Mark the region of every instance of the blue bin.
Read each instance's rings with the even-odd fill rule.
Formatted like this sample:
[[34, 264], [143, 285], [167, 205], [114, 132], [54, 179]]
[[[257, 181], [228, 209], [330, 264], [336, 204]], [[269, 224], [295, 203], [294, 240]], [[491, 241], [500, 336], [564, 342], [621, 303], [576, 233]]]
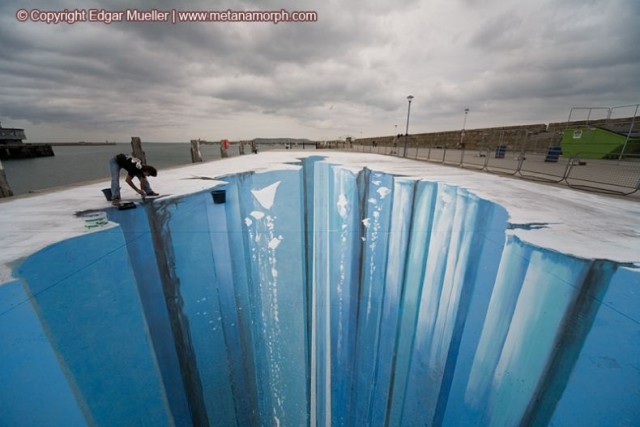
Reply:
[[562, 153], [562, 148], [559, 146], [550, 146], [548, 150], [545, 160], [545, 162], [558, 162], [559, 158]]
[[496, 147], [495, 158], [499, 159], [503, 159], [505, 156], [506, 151], [507, 147], [503, 145], [500, 145]]

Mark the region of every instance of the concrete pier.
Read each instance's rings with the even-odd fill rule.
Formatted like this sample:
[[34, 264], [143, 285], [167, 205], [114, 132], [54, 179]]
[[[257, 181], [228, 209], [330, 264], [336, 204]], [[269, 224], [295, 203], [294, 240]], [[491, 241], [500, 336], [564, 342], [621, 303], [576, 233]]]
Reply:
[[15, 159], [39, 157], [55, 156], [51, 144], [40, 143], [26, 144], [20, 144], [4, 144], [0, 145], [0, 159], [6, 160], [9, 159]]

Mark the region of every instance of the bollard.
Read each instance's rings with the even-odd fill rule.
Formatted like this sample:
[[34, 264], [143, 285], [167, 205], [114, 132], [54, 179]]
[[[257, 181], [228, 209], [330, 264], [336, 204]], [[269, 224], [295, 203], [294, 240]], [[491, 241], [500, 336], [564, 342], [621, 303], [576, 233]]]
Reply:
[[228, 158], [228, 150], [230, 146], [230, 144], [228, 140], [226, 139], [220, 141], [220, 146], [221, 158]]
[[200, 140], [191, 140], [191, 155], [192, 163], [195, 163], [202, 162], [202, 155], [200, 149]]
[[0, 198], [3, 197], [8, 197], [13, 196], [13, 193], [8, 183], [4, 169], [2, 165], [2, 161], [0, 159]]
[[133, 156], [141, 160], [142, 164], [145, 165], [147, 164], [146, 159], [145, 153], [142, 149], [141, 141], [140, 137], [131, 137], [132, 153]]

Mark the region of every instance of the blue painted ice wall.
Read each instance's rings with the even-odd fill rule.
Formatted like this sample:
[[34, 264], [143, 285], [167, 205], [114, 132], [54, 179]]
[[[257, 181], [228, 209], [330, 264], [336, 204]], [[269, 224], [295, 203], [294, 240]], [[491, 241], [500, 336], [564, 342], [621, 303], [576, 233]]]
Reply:
[[415, 425], [632, 425], [640, 423], [640, 331], [638, 313], [640, 275], [639, 270], [602, 260], [583, 260], [527, 244], [511, 231], [505, 209], [447, 183], [417, 181], [366, 169], [355, 171], [308, 157], [296, 169], [226, 177], [226, 204], [217, 204], [204, 192], [127, 211], [112, 211], [108, 215], [121, 226], [58, 243], [29, 257], [16, 271], [18, 279], [0, 286], [0, 366], [0, 425], [130, 425]]
[[1, 315], [3, 344], [2, 373], [11, 377], [17, 388], [8, 387], [2, 380], [2, 400], [1, 425], [111, 425], [142, 424], [165, 425], [170, 423], [172, 418], [158, 373], [158, 368], [143, 314], [125, 241], [117, 228], [57, 243], [29, 257], [18, 269], [21, 285], [16, 281], [0, 287], [4, 295], [13, 291], [14, 307], [8, 307]]

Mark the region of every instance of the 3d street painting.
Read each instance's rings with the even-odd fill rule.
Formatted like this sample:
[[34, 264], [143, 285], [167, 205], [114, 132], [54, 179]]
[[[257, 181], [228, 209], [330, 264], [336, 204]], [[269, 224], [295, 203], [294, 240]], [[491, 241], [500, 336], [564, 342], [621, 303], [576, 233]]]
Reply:
[[0, 286], [0, 425], [263, 425], [284, 426], [553, 425], [557, 426], [636, 425], [640, 422], [640, 273], [636, 264], [574, 256], [528, 242], [525, 236], [546, 224], [512, 224], [507, 209], [457, 185], [332, 163], [317, 157], [305, 157], [294, 167], [257, 173], [246, 172], [224, 176], [226, 203], [214, 203], [210, 190], [159, 200], [140, 209], [108, 212], [111, 226], [55, 243], [27, 257], [15, 267], [14, 278]]

